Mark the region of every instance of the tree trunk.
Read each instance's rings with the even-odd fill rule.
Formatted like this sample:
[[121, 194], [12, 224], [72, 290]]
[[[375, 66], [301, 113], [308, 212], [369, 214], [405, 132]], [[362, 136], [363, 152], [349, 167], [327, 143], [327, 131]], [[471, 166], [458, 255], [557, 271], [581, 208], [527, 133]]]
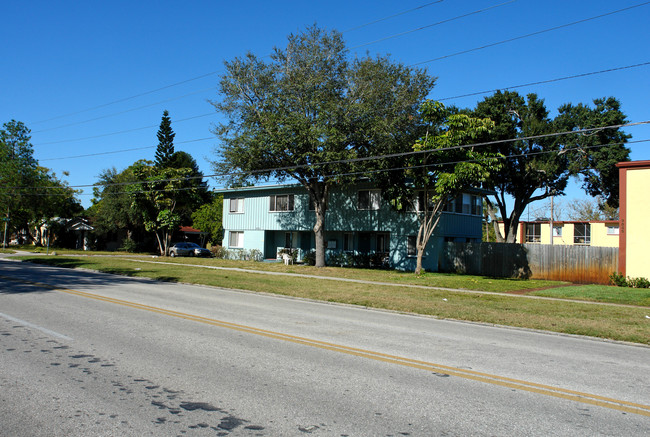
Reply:
[[508, 243], [516, 243], [517, 232], [518, 220], [517, 221], [513, 220], [511, 220], [508, 227], [507, 231], [507, 236], [505, 242]]
[[[417, 237], [416, 238], [416, 247], [417, 251], [416, 260], [416, 268], [414, 273], [417, 275], [421, 274], [423, 270], [422, 263], [423, 256], [427, 245], [432, 235], [439, 223], [441, 216], [442, 207], [446, 203], [447, 197], [437, 200], [435, 204], [430, 208], [427, 201], [423, 212], [419, 213], [419, 220], [420, 224]], [[425, 192], [425, 198], [429, 197]]]
[[160, 256], [164, 256], [166, 255], [164, 249], [163, 251], [163, 247], [160, 236], [157, 230], [155, 233], [157, 240], [158, 243]]
[[417, 275], [420, 275], [423, 269], [422, 266], [422, 260], [424, 252], [424, 247], [420, 247], [419, 244], [417, 248], [416, 268], [414, 273]]
[[325, 238], [325, 215], [327, 208], [328, 185], [325, 183], [316, 181], [312, 181], [308, 183], [303, 184], [313, 198], [316, 221], [315, 225], [313, 229], [315, 236], [315, 267], [326, 267]]
[[315, 267], [326, 267], [325, 250], [324, 227], [324, 212], [323, 208], [316, 206], [316, 223], [314, 227], [315, 241], [315, 253], [316, 257], [315, 262]]
[[[490, 216], [495, 234], [496, 242], [504, 243], [504, 238], [499, 228], [496, 213], [496, 209], [488, 197], [485, 197], [488, 215]], [[504, 222], [504, 229], [505, 227], [505, 220]]]

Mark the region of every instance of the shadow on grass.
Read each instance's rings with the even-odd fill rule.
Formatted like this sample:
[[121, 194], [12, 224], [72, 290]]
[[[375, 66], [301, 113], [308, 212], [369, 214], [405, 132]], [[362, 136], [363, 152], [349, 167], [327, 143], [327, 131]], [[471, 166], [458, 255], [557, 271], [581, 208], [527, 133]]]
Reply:
[[59, 267], [73, 269], [81, 266], [82, 264], [80, 261], [72, 259], [66, 258], [44, 258], [36, 259], [36, 258], [29, 261], [30, 263], [37, 264], [47, 265], [55, 267]]
[[169, 282], [179, 282], [180, 280], [181, 279], [177, 277], [165, 276], [158, 276], [154, 279], [158, 281]]

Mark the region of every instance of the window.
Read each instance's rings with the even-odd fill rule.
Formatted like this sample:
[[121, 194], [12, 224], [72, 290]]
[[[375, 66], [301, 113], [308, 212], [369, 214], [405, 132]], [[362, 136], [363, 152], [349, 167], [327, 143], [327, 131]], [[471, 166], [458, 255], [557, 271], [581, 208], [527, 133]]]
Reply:
[[407, 255], [409, 256], [413, 256], [417, 255], [417, 249], [416, 245], [417, 237], [415, 236], [408, 236], [407, 239]]
[[269, 211], [273, 212], [294, 211], [294, 194], [289, 194], [287, 195], [271, 195], [270, 200]]
[[462, 194], [462, 213], [465, 214], [471, 214], [472, 209], [471, 204], [471, 196], [467, 194]]
[[590, 233], [591, 227], [589, 223], [576, 223], [574, 226], [574, 244], [586, 245], [590, 245]]
[[376, 239], [376, 252], [381, 253], [385, 253], [389, 252], [389, 234], [385, 234], [381, 233], [383, 234], [377, 234]]
[[354, 246], [353, 233], [346, 233], [344, 234], [343, 243], [343, 250], [346, 251], [352, 251]]
[[553, 237], [562, 237], [563, 227], [563, 225], [554, 225], [553, 228]]
[[358, 210], [379, 210], [380, 204], [380, 190], [359, 190], [358, 193]]
[[541, 242], [541, 223], [527, 223], [525, 229], [525, 243], [537, 243]]
[[454, 201], [455, 205], [454, 210], [454, 212], [458, 213], [462, 213], [463, 211], [463, 197], [462, 195], [458, 195]]
[[333, 239], [329, 239], [327, 243], [327, 249], [336, 249], [337, 247], [337, 240]]
[[409, 211], [412, 211], [421, 212], [425, 211], [425, 191], [417, 191], [416, 194], [413, 199], [413, 203], [412, 208], [410, 205], [409, 207]]
[[471, 198], [471, 214], [474, 215], [482, 215], [482, 199], [480, 196], [472, 195]]
[[243, 213], [244, 211], [244, 198], [232, 198], [230, 199], [230, 203], [229, 212], [232, 213]]
[[607, 235], [619, 235], [619, 225], [617, 224], [613, 224], [611, 225], [607, 225]]
[[234, 248], [243, 248], [243, 242], [244, 232], [238, 231], [230, 231], [229, 234], [229, 247]]
[[294, 233], [290, 232], [285, 232], [285, 243], [284, 247], [287, 248], [291, 248], [293, 247], [294, 237]]

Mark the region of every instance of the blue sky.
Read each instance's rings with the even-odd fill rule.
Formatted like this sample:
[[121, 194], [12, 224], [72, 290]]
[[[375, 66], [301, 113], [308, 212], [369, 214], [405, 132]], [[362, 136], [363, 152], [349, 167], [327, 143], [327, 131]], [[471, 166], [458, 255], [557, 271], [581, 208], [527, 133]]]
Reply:
[[[114, 166], [120, 171], [138, 159], [154, 159], [156, 134], [163, 110], [169, 110], [175, 135], [175, 147], [194, 156], [204, 174], [213, 173], [209, 163], [218, 144], [210, 129], [220, 116], [207, 101], [219, 98], [216, 89], [223, 62], [250, 51], [261, 56], [269, 54], [274, 46], [284, 47], [287, 34], [298, 32], [312, 24], [342, 31], [352, 54], [390, 54], [395, 61], [427, 68], [439, 80], [430, 97], [461, 107], [473, 107], [487, 94], [447, 99], [455, 96], [649, 62], [650, 4], [513, 41], [475, 50], [471, 50], [644, 3], [640, 0], [545, 0], [395, 1], [252, 1], [246, 2], [178, 1], [26, 1], [4, 3], [0, 39], [5, 47], [0, 70], [0, 124], [15, 118], [30, 127], [37, 160], [55, 172], [73, 186], [93, 185], [101, 171]], [[562, 103], [590, 103], [596, 97], [617, 96], [630, 122], [649, 121], [650, 65], [617, 71], [516, 89], [521, 93], [535, 92], [545, 100], [553, 115]], [[630, 145], [633, 160], [650, 160], [650, 144], [642, 142]], [[635, 140], [650, 139], [650, 125], [626, 128]], [[575, 183], [567, 192], [567, 199], [586, 197]], [[82, 203], [89, 207], [92, 189], [84, 188]], [[483, 9], [488, 10], [453, 20], [447, 20]]]

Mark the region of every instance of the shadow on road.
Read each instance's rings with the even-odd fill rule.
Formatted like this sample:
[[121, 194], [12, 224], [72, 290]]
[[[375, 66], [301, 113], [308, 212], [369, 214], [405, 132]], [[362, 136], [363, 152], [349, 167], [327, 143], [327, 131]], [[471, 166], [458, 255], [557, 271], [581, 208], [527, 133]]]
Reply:
[[[73, 270], [83, 264], [79, 261], [73, 259], [49, 258], [30, 262], [20, 262], [0, 261], [0, 294], [37, 293], [44, 293], [60, 288], [83, 289], [95, 288], [104, 285], [116, 285], [133, 283], [135, 281], [150, 280], [143, 278], [134, 279], [137, 274], [152, 273], [145, 270], [135, 270], [127, 268], [112, 268], [103, 272], [98, 272], [79, 270]], [[161, 276], [154, 279], [158, 281], [178, 282], [179, 278], [171, 276]]]

